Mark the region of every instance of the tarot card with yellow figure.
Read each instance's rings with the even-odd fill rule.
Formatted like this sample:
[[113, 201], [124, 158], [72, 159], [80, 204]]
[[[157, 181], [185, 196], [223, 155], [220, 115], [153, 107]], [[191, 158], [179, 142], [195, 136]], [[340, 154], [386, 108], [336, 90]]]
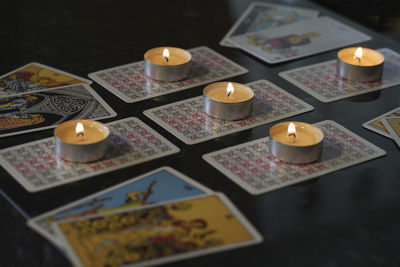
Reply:
[[381, 119], [383, 124], [386, 128], [390, 134], [392, 138], [400, 148], [400, 116], [398, 117], [389, 117], [383, 118]]
[[48, 66], [38, 63], [29, 63], [29, 64], [10, 72], [0, 77], [0, 96], [7, 96], [43, 90], [46, 89], [78, 84], [91, 84], [91, 81], [74, 75]]
[[380, 134], [386, 137], [393, 139], [393, 138], [385, 126], [382, 121], [383, 118], [388, 117], [395, 117], [400, 116], [400, 107], [398, 107], [394, 109], [369, 121], [366, 122], [362, 125], [363, 127]]
[[169, 202], [144, 208], [125, 211], [60, 222], [54, 226], [56, 232], [63, 241], [65, 249], [75, 265], [88, 267], [119, 266], [139, 266], [164, 263], [182, 259], [254, 244], [262, 241], [262, 237], [223, 194], [219, 194], [198, 197], [182, 200]]

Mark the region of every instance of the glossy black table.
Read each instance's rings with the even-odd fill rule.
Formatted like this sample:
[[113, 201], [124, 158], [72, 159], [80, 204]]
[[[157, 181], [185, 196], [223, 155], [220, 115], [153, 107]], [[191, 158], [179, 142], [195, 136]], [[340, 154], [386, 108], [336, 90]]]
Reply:
[[[388, 152], [387, 156], [348, 168], [312, 180], [253, 197], [200, 158], [203, 154], [266, 136], [272, 123], [194, 145], [185, 144], [142, 114], [144, 110], [202, 94], [202, 86], [128, 105], [96, 83], [91, 86], [118, 112], [117, 119], [133, 116], [138, 117], [181, 149], [180, 153], [33, 194], [24, 190], [4, 169], [0, 168], [0, 187], [3, 197], [0, 197], [0, 266], [70, 266], [68, 259], [57, 249], [25, 225], [26, 216], [34, 216], [161, 166], [171, 166], [214, 190], [225, 193], [237, 206], [262, 234], [265, 240], [262, 244], [172, 263], [173, 266], [399, 266], [400, 212], [400, 183], [399, 150], [393, 141], [362, 128], [362, 123], [400, 105], [400, 87], [396, 86], [382, 91], [325, 104], [312, 97], [279, 77], [278, 72], [336, 58], [336, 50], [277, 65], [269, 65], [239, 50], [222, 47], [217, 44], [251, 1], [115, 1], [103, 0], [81, 1], [15, 1], [0, 2], [0, 73], [6, 73], [29, 62], [36, 61], [82, 76], [97, 70], [141, 60], [145, 51], [151, 47], [169, 45], [187, 48], [205, 45], [210, 47], [249, 69], [249, 73], [231, 79], [243, 83], [263, 79], [267, 79], [314, 106], [316, 110], [291, 118], [312, 123], [327, 119], [334, 120]], [[373, 48], [388, 47], [400, 53], [400, 44], [310, 2], [287, 0], [279, 3], [320, 9], [321, 14], [332, 16], [372, 36], [373, 40], [364, 45]], [[51, 136], [52, 129], [1, 139], [0, 149]]]

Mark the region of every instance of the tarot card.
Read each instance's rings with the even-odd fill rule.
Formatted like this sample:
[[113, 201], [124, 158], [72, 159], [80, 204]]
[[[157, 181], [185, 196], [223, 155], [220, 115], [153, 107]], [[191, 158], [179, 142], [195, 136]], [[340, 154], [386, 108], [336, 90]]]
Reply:
[[367, 122], [366, 122], [362, 125], [363, 127], [382, 135], [389, 138], [390, 138], [394, 139], [385, 126], [382, 121], [383, 118], [390, 117], [396, 117], [400, 116], [400, 107], [398, 107], [394, 109]]
[[24, 93], [29, 93], [46, 89], [78, 84], [91, 84], [92, 81], [71, 74], [36, 62], [32, 62], [22, 67], [8, 73], [0, 77], [0, 97], [5, 96], [9, 96]]
[[208, 254], [255, 244], [262, 241], [262, 237], [257, 231], [224, 195], [220, 193], [182, 200], [169, 202], [139, 209], [115, 212], [91, 217], [59, 222], [55, 227], [55, 231], [62, 240], [68, 255], [76, 266], [94, 266], [98, 267], [115, 266], [146, 266], [170, 262], [182, 259]]
[[50, 224], [52, 223], [67, 219], [84, 217], [85, 216], [106, 213], [159, 203], [167, 201], [174, 200], [211, 193], [211, 190], [193, 180], [179, 172], [169, 167], [162, 167], [144, 174], [112, 187], [66, 205], [33, 218], [28, 221], [28, 225], [60, 248], [62, 245], [53, 231]]
[[344, 24], [327, 16], [323, 16], [315, 19], [301, 21], [281, 27], [264, 30], [253, 33], [235, 36], [228, 39], [233, 42], [239, 47], [245, 51], [271, 64], [287, 61], [335, 49], [341, 47], [367, 41], [371, 39], [371, 37]]
[[387, 153], [378, 147], [333, 121], [326, 120], [315, 124], [324, 132], [323, 150], [320, 159], [313, 163], [305, 164], [289, 164], [279, 160], [270, 153], [269, 146], [269, 138], [267, 137], [230, 147], [203, 155], [203, 159], [251, 194], [261, 194], [300, 182], [314, 178], [354, 165], [383, 156]]
[[106, 124], [110, 130], [110, 136], [108, 139], [108, 146], [105, 157], [97, 161], [86, 163], [71, 162], [63, 160], [56, 155], [54, 147], [54, 138], [52, 137], [39, 140], [20, 145], [15, 146], [0, 150], [0, 165], [18, 182], [29, 192], [35, 192], [61, 185], [108, 172], [159, 158], [179, 152], [179, 148], [174, 145], [136, 117], [131, 117], [111, 122]]
[[179, 91], [239, 75], [249, 72], [248, 70], [211, 49], [207, 47], [201, 46], [189, 50], [192, 56], [191, 68], [188, 77], [183, 80], [174, 82], [158, 81], [151, 79], [144, 74], [144, 61], [137, 62], [91, 73], [88, 76], [95, 81], [124, 101], [128, 103], [132, 103], [151, 98]]
[[382, 118], [381, 120], [383, 124], [390, 134], [392, 138], [400, 148], [400, 117], [384, 117], [386, 118]]
[[211, 117], [204, 112], [203, 105], [202, 96], [192, 98], [143, 111], [144, 114], [187, 144], [194, 144], [233, 133], [245, 130], [271, 122], [313, 110], [312, 106], [285, 91], [267, 80], [260, 80], [247, 84], [255, 92], [255, 98], [251, 115], [247, 118], [235, 121], [223, 120]]
[[93, 119], [97, 120], [116, 116], [115, 111], [88, 85], [82, 84], [78, 84], [55, 89], [47, 89], [42, 91], [5, 97], [0, 98], [0, 137], [22, 134], [29, 132], [52, 128], [65, 121], [76, 119]]
[[228, 47], [238, 47], [229, 41], [229, 37], [239, 35], [251, 33], [262, 30], [281, 26], [293, 23], [302, 20], [316, 18], [319, 12], [316, 10], [301, 8], [290, 6], [278, 5], [269, 3], [253, 2], [244, 12], [241, 16], [225, 36], [219, 44]]

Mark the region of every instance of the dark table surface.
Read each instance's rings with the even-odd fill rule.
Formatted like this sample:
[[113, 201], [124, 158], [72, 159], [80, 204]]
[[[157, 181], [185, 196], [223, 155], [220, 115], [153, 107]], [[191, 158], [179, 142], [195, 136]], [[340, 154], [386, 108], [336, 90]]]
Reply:
[[[128, 1], [93, 0], [89, 1], [0, 1], [0, 73], [6, 73], [34, 60], [84, 77], [91, 72], [140, 60], [147, 49], [162, 45], [169, 45], [188, 48], [204, 45], [208, 46], [247, 68], [251, 72], [231, 79], [243, 83], [263, 79], [267, 79], [314, 106], [314, 111], [290, 118], [311, 123], [327, 119], [334, 120], [388, 152], [385, 157], [354, 166], [305, 182], [257, 196], [249, 194], [200, 158], [203, 154], [266, 136], [272, 123], [194, 145], [186, 145], [161, 127], [143, 115], [144, 110], [202, 94], [202, 86], [131, 104], [125, 103], [96, 83], [91, 85], [118, 113], [117, 119], [133, 116], [138, 117], [181, 149], [180, 153], [36, 193], [27, 193], [4, 169], [0, 168], [0, 191], [4, 197], [0, 197], [0, 266], [70, 266], [68, 259], [57, 249], [25, 225], [26, 219], [164, 165], [171, 166], [214, 190], [225, 193], [263, 235], [265, 241], [261, 244], [169, 264], [176, 266], [377, 266], [400, 266], [400, 183], [399, 150], [392, 140], [362, 128], [362, 123], [399, 106], [400, 87], [396, 86], [374, 93], [326, 104], [321, 102], [279, 77], [278, 72], [336, 58], [336, 50], [277, 65], [269, 65], [239, 50], [222, 47], [217, 44], [251, 1]], [[400, 53], [400, 44], [309, 1], [286, 0], [279, 3], [318, 9], [322, 14], [332, 16], [372, 36], [372, 40], [364, 45], [373, 48], [388, 47]], [[52, 129], [0, 139], [0, 149], [52, 136]]]

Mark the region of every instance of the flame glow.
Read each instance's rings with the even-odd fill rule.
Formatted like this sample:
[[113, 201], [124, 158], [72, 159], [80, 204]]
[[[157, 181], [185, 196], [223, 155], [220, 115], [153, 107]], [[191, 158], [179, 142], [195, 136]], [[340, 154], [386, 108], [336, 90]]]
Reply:
[[232, 84], [232, 83], [229, 82], [227, 87], [227, 91], [226, 91], [228, 96], [232, 95], [234, 92], [234, 88]]
[[84, 135], [84, 128], [82, 123], [78, 122], [76, 126], [76, 136], [80, 135]]
[[356, 59], [361, 60], [363, 53], [362, 48], [360, 47], [358, 47], [356, 51], [354, 56]]
[[290, 123], [288, 127], [288, 135], [295, 134], [296, 134], [296, 129], [294, 123]]
[[169, 51], [166, 47], [163, 51], [163, 57], [167, 59], [169, 59], [170, 53], [169, 55]]

